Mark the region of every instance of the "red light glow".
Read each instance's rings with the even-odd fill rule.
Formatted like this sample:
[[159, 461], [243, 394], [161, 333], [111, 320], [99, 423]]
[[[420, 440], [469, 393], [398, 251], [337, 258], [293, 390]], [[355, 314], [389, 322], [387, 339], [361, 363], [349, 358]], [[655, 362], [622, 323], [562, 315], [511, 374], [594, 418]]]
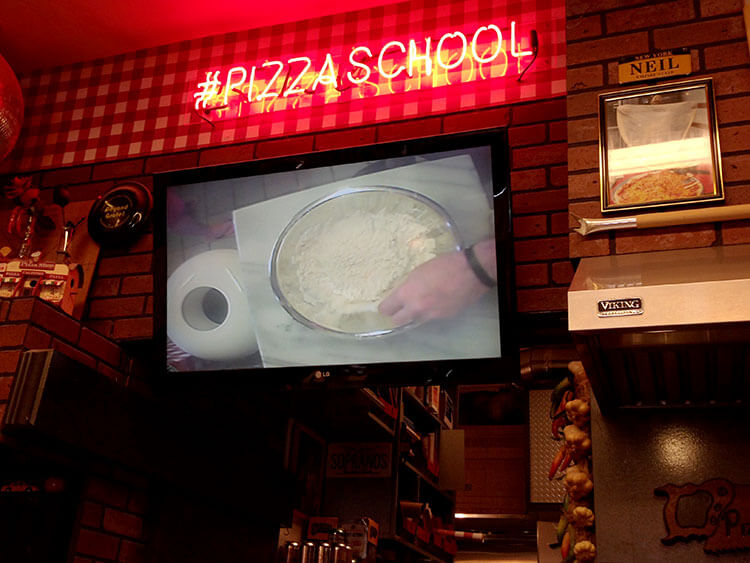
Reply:
[[[478, 27], [468, 34], [458, 30], [445, 32], [435, 42], [431, 36], [406, 41], [394, 40], [386, 42], [376, 51], [365, 45], [354, 45], [345, 56], [335, 56], [329, 51], [316, 60], [308, 56], [297, 56], [282, 60], [267, 60], [259, 64], [232, 66], [226, 70], [219, 68], [204, 71], [205, 80], [198, 83], [192, 95], [195, 110], [210, 116], [211, 120], [222, 120], [282, 109], [296, 108], [451, 85], [507, 76], [510, 56], [516, 59], [519, 72], [522, 66], [522, 59], [533, 54], [531, 50], [523, 50], [516, 36], [516, 21], [510, 21], [510, 39], [505, 39], [501, 28], [494, 24]], [[277, 101], [286, 99], [291, 103], [278, 105]]]

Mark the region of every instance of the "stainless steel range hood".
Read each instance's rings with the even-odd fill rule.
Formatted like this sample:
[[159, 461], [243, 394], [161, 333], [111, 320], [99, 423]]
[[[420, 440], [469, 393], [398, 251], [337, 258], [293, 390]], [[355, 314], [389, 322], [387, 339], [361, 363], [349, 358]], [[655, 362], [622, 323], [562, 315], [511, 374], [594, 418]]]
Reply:
[[639, 407], [750, 404], [750, 245], [741, 245], [588, 258], [581, 260], [568, 293], [569, 326], [603, 412], [616, 408]]

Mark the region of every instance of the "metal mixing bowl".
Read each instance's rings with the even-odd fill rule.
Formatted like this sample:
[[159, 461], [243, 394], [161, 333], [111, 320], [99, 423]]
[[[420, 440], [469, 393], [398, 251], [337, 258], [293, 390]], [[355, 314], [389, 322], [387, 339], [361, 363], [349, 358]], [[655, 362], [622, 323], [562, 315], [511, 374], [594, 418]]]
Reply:
[[[307, 327], [331, 333], [357, 337], [381, 336], [413, 326], [413, 324], [395, 326], [389, 317], [380, 314], [377, 309], [379, 303], [417, 264], [402, 272], [396, 271], [392, 274], [397, 277], [385, 293], [369, 301], [348, 301], [346, 297], [325, 292], [322, 285], [311, 284], [300, 268], [300, 260], [313, 260], [317, 268], [325, 272], [327, 266], [325, 259], [320, 262], [317, 255], [309, 256], [305, 255], [311, 245], [320, 244], [320, 237], [330, 236], [348, 218], [354, 222], [362, 216], [369, 221], [381, 220], [387, 229], [387, 219], [406, 214], [407, 218], [425, 231], [414, 246], [427, 245], [430, 253], [437, 255], [461, 249], [461, 241], [453, 221], [443, 207], [421, 194], [408, 189], [386, 186], [370, 186], [343, 189], [311, 204], [295, 215], [280, 234], [274, 246], [270, 262], [270, 282], [278, 301], [292, 317]], [[362, 248], [362, 254], [350, 248], [351, 240], [334, 239], [333, 245], [342, 244], [341, 251], [362, 267], [378, 267], [380, 263], [368, 260], [368, 252], [372, 253], [372, 247]], [[369, 282], [362, 277], [349, 279], [332, 276], [328, 282], [339, 280], [354, 284], [354, 292]], [[330, 249], [335, 254], [337, 249], [326, 245], [323, 251]], [[339, 263], [330, 265], [333, 271]]]

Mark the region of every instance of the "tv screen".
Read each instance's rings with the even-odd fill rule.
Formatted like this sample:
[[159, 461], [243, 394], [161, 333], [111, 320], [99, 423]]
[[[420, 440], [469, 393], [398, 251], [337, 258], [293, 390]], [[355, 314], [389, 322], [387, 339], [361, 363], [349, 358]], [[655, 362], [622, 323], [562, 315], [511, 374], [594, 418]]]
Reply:
[[482, 133], [445, 136], [274, 159], [258, 160], [245, 164], [182, 171], [157, 176], [156, 191], [163, 199], [166, 226], [163, 246], [166, 255], [165, 290], [166, 357], [169, 372], [214, 372], [232, 370], [249, 376], [355, 370], [397, 374], [392, 380], [411, 384], [430, 374], [466, 368], [467, 373], [484, 373], [512, 365], [517, 352], [509, 323], [513, 308], [513, 273], [506, 130], [494, 130]]

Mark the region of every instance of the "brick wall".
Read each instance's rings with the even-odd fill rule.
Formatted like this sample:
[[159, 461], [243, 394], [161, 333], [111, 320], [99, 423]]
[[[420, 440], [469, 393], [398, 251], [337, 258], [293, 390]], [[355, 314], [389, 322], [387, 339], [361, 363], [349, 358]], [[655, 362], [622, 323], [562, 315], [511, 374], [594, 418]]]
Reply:
[[57, 308], [37, 298], [18, 298], [16, 299], [0, 299], [0, 421], [4, 414], [20, 357], [24, 350], [53, 348], [115, 381], [124, 384], [129, 383], [128, 374], [131, 370], [131, 360], [115, 342], [102, 336], [96, 331], [84, 326]]
[[[600, 217], [599, 198], [597, 97], [600, 92], [618, 88], [617, 61], [619, 57], [682, 47], [690, 48], [694, 77], [713, 77], [716, 97], [726, 201], [726, 205], [750, 203], [750, 58], [742, 15], [742, 0], [672, 0], [653, 2], [642, 0], [604, 0], [596, 3], [583, 0], [569, 0], [567, 4], [568, 126], [569, 211], [583, 217]], [[582, 237], [576, 233], [570, 233], [570, 257], [577, 257], [746, 243], [750, 242], [750, 220], [725, 223], [654, 229], [647, 231], [620, 231]]]
[[93, 476], [88, 480], [81, 498], [76, 529], [72, 539], [73, 563], [101, 563], [105, 562], [130, 563], [143, 563], [146, 559], [146, 532], [144, 524], [144, 516], [148, 507], [147, 496], [141, 488], [125, 483]]

